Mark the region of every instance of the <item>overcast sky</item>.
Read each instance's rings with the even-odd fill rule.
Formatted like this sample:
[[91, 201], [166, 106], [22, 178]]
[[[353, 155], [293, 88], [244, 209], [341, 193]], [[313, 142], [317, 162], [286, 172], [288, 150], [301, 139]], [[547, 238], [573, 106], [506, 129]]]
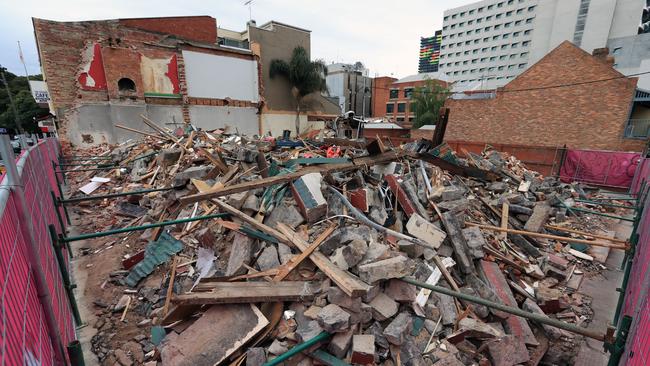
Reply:
[[[327, 62], [362, 62], [371, 70], [371, 75], [391, 75], [400, 78], [417, 72], [420, 36], [430, 36], [441, 27], [443, 10], [471, 3], [477, 0], [384, 0], [366, 1], [344, 0], [312, 1], [282, 0], [253, 0], [252, 17], [261, 25], [270, 19], [311, 30], [311, 45], [312, 57], [322, 59]], [[24, 69], [19, 59], [17, 41], [21, 42], [29, 74], [41, 73], [34, 38], [31, 17], [62, 21], [189, 15], [209, 15], [216, 18], [218, 26], [235, 30], [244, 30], [249, 17], [249, 7], [244, 5], [245, 0], [81, 0], [6, 0], [0, 13], [0, 64], [14, 73], [24, 75]]]

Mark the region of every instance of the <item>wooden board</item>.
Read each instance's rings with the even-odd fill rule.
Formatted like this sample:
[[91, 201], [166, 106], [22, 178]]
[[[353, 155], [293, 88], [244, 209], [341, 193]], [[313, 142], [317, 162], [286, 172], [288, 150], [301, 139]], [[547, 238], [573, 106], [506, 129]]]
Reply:
[[288, 281], [284, 282], [215, 282], [209, 283], [212, 290], [208, 292], [199, 292], [177, 295], [172, 298], [173, 304], [219, 304], [242, 303], [274, 302], [279, 301], [300, 301], [313, 299], [314, 295], [308, 282], [296, 281]]
[[[324, 255], [320, 251], [316, 251], [309, 256], [310, 260], [334, 282], [338, 285], [339, 288], [349, 296], [354, 297], [358, 297], [366, 294], [368, 290], [369, 286], [354, 277], [348, 272], [343, 270], [334, 264]], [[278, 223], [278, 229], [301, 251], [305, 251], [309, 249], [309, 244], [299, 237], [299, 235], [286, 225], [282, 223]]]
[[179, 335], [173, 332], [168, 335], [160, 345], [162, 364], [168, 366], [201, 366], [216, 365], [224, 361], [251, 340], [266, 327], [269, 322], [256, 306], [249, 304], [212, 305], [200, 318]]

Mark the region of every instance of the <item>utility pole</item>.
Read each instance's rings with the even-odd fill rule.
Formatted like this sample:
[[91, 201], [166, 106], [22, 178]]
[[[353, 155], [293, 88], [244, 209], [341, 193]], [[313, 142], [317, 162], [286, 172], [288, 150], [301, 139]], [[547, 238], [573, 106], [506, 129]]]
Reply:
[[20, 137], [19, 137], [21, 148], [26, 149], [27, 147], [24, 140], [24, 135], [25, 131], [22, 127], [13, 99], [8, 83], [7, 83], [4, 71], [2, 71], [0, 65], [0, 75], [4, 84], [14, 116], [14, 118]]

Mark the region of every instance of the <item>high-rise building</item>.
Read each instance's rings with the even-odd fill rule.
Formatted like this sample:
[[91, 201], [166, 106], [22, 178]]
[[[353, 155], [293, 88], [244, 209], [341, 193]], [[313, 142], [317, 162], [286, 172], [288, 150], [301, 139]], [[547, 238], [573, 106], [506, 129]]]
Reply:
[[437, 72], [439, 63], [440, 49], [442, 38], [442, 30], [437, 30], [433, 37], [421, 37], [420, 42], [419, 64], [418, 73], [422, 73]]
[[543, 57], [562, 42], [568, 40], [590, 53], [595, 49], [605, 47], [608, 39], [637, 35], [643, 27], [641, 21], [646, 4], [646, 0], [486, 0], [444, 11], [439, 70], [446, 73], [451, 80], [457, 82], [456, 89], [490, 89], [504, 85]]

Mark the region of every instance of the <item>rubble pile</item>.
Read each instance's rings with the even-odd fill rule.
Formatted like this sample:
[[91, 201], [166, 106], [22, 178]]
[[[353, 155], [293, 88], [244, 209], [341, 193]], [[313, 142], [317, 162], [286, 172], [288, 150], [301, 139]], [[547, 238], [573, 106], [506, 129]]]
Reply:
[[93, 296], [98, 333], [92, 338], [93, 351], [103, 364], [217, 365], [222, 364], [258, 366], [280, 357], [301, 344], [314, 344], [282, 362], [296, 364], [468, 365], [567, 364], [575, 357], [579, 335], [483, 305], [416, 286], [401, 279], [408, 278], [585, 327], [591, 318], [590, 299], [578, 292], [583, 276], [598, 272], [612, 247], [624, 245], [607, 232], [612, 220], [571, 209], [585, 206], [576, 199], [597, 196], [599, 192], [530, 171], [514, 157], [491, 149], [460, 158], [446, 146], [432, 147], [425, 140], [391, 148], [379, 139], [366, 143], [340, 139], [278, 140], [271, 138], [249, 138], [224, 131], [171, 131], [158, 127], [157, 134], [113, 149], [110, 153], [116, 166], [103, 173], [67, 173], [73, 194], [94, 175], [109, 178], [91, 194], [106, 194], [165, 187], [172, 189], [80, 203], [68, 208], [78, 215], [76, 226], [85, 233], [187, 218], [211, 217], [86, 241], [79, 248], [90, 274], [85, 296]]

